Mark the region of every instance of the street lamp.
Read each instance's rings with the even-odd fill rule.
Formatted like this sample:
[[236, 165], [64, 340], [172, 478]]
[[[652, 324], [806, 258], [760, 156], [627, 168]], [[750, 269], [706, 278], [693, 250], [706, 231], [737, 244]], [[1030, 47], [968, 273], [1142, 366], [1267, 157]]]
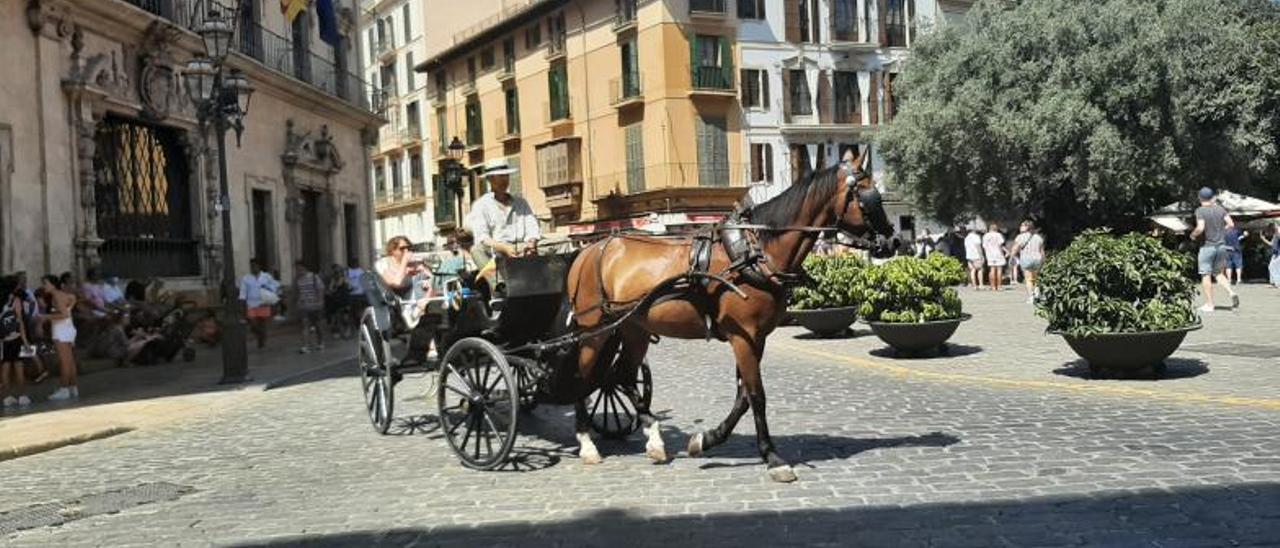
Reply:
[[462, 181], [463, 166], [461, 161], [466, 147], [455, 134], [447, 148], [447, 158], [444, 164], [445, 185], [454, 192], [457, 198], [454, 205], [455, 218], [461, 219], [463, 190]]
[[229, 128], [235, 130], [238, 147], [244, 128], [243, 120], [247, 113], [253, 88], [241, 72], [224, 66], [234, 29], [230, 20], [215, 10], [211, 10], [196, 29], [204, 44], [205, 56], [192, 58], [186, 64], [183, 76], [189, 94], [196, 104], [198, 117], [202, 130], [212, 126], [216, 135], [220, 189], [215, 209], [221, 213], [222, 230], [223, 276], [221, 286], [223, 305], [222, 331], [223, 375], [220, 384], [236, 384], [248, 381], [248, 370], [245, 331], [237, 292], [228, 183], [226, 149], [226, 134]]

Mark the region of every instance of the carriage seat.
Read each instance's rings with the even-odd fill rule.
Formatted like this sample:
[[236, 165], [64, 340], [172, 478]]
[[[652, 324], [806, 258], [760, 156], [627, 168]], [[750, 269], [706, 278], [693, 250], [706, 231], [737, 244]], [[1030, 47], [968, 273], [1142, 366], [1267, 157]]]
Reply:
[[[377, 329], [387, 335], [396, 336], [407, 332], [415, 327], [419, 321], [433, 317], [438, 321], [448, 316], [447, 312], [449, 305], [447, 298], [442, 295], [430, 297], [425, 312], [419, 317], [416, 312], [417, 304], [411, 295], [405, 295], [386, 284], [375, 272], [365, 272], [360, 279], [365, 292], [366, 298], [374, 313], [373, 317]], [[414, 283], [421, 283], [421, 278], [415, 278]]]

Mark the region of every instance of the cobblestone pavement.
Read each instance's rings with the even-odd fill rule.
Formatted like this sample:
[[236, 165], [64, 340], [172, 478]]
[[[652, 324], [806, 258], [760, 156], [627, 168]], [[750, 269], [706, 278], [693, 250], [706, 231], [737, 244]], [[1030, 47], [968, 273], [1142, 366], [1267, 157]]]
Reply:
[[[956, 336], [955, 357], [894, 361], [871, 336], [811, 341], [794, 328], [783, 329], [771, 340], [764, 366], [772, 431], [782, 455], [794, 461], [801, 481], [785, 485], [769, 482], [755, 455], [752, 422], [745, 418], [732, 440], [698, 460], [682, 452], [689, 435], [724, 418], [735, 390], [730, 355], [723, 344], [664, 340], [652, 350], [656, 409], [663, 413], [668, 450], [681, 452], [669, 464], [650, 465], [638, 435], [625, 442], [599, 442], [606, 462], [587, 468], [575, 459], [569, 408], [543, 406], [522, 422], [517, 464], [503, 471], [478, 472], [462, 469], [430, 421], [403, 421], [398, 435], [378, 436], [370, 429], [350, 367], [277, 390], [216, 416], [0, 463], [0, 512], [61, 500], [63, 525], [0, 535], [0, 544], [22, 546], [259, 544], [467, 546], [792, 545], [865, 546], [1280, 546], [1280, 409], [1267, 404], [1277, 398], [1275, 361], [1179, 352], [1199, 373], [1161, 381], [1091, 381], [1053, 372], [1072, 361], [1060, 340], [1046, 336], [1016, 294], [964, 294], [974, 318]], [[144, 484], [158, 484], [170, 497], [114, 512], [76, 508], [75, 500]], [[1271, 344], [1260, 326], [1240, 325], [1224, 312], [1187, 343], [1242, 339], [1257, 345]], [[400, 414], [405, 420], [428, 409], [421, 378], [402, 383]], [[1264, 309], [1244, 308], [1235, 319], [1266, 320]], [[1246, 304], [1263, 299], [1247, 293]]]

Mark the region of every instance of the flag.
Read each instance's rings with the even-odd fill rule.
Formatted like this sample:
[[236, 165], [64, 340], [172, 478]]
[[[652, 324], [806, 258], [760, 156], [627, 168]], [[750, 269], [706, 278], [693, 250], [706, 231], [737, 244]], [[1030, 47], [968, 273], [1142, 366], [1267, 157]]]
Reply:
[[287, 23], [292, 23], [297, 16], [306, 9], [309, 2], [309, 0], [280, 0], [282, 13], [283, 13]]
[[337, 20], [333, 4], [333, 0], [316, 0], [316, 14], [319, 21], [319, 34], [322, 40], [328, 43], [332, 46], [337, 47], [341, 41], [341, 37], [338, 30]]

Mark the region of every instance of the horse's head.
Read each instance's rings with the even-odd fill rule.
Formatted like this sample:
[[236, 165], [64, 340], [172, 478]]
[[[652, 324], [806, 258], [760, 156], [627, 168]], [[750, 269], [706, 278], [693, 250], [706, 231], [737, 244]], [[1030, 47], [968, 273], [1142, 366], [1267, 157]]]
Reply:
[[862, 236], [869, 232], [873, 232], [879, 236], [876, 240], [883, 241], [895, 232], [884, 210], [882, 197], [873, 183], [868, 160], [869, 152], [855, 158], [852, 150], [847, 150], [836, 173], [840, 181], [840, 198], [833, 201], [837, 229], [855, 236]]

